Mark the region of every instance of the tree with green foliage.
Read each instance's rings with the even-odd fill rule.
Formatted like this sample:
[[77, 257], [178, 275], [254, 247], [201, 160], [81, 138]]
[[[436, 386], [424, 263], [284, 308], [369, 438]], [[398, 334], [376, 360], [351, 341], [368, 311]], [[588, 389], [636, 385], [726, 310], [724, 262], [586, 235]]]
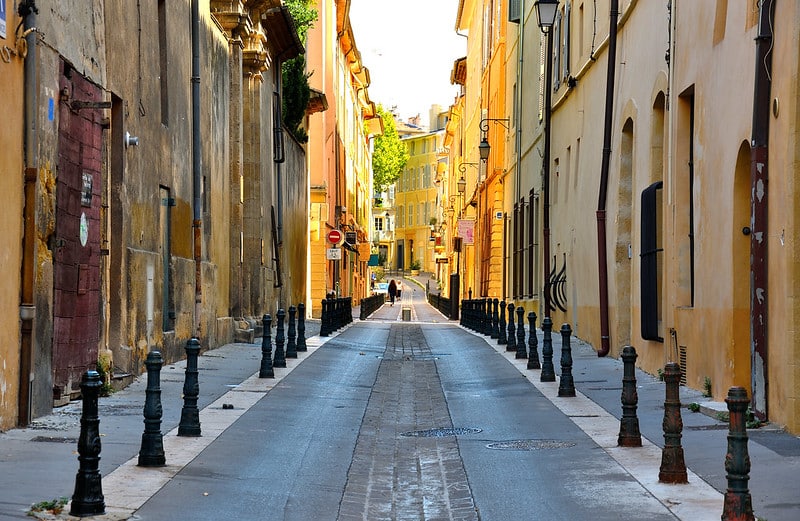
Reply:
[[375, 137], [372, 165], [373, 169], [373, 182], [375, 191], [379, 193], [385, 190], [388, 186], [397, 181], [410, 156], [406, 144], [399, 138], [394, 117], [392, 113], [385, 110], [382, 106], [378, 104], [377, 111], [378, 115], [382, 118], [384, 130], [383, 134]]
[[[304, 143], [308, 141], [307, 132], [302, 128], [310, 97], [310, 88], [308, 82], [311, 73], [306, 72], [306, 62], [304, 54], [282, 63], [282, 108], [283, 122], [298, 142]], [[285, 4], [293, 19], [297, 33], [301, 41], [305, 46], [308, 31], [318, 19], [318, 13], [313, 6], [313, 0], [285, 0]]]

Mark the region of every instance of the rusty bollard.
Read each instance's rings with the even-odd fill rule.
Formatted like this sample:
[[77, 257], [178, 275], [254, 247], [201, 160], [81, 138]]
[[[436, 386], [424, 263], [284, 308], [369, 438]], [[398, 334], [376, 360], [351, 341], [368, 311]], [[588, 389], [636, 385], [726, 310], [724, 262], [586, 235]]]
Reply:
[[529, 328], [528, 347], [529, 351], [527, 369], [540, 369], [541, 367], [538, 352], [538, 339], [536, 333], [536, 314], [532, 310], [528, 315]]
[[298, 358], [296, 343], [296, 309], [293, 305], [288, 308], [289, 315], [287, 336], [288, 338], [287, 345], [285, 354], [286, 358]]
[[515, 359], [527, 359], [527, 346], [525, 340], [524, 317], [524, 307], [519, 305], [516, 309], [517, 319], [517, 335], [516, 344], [517, 348], [516, 350]]
[[513, 303], [509, 303], [507, 306], [508, 315], [507, 338], [506, 351], [516, 351], [516, 332], [514, 320], [514, 309], [515, 307]]
[[507, 336], [506, 309], [506, 303], [503, 299], [499, 303], [500, 312], [499, 310], [499, 332], [498, 345], [503, 345], [507, 344]]
[[618, 437], [618, 446], [627, 447], [641, 447], [642, 443], [637, 414], [638, 394], [636, 386], [635, 367], [635, 362], [638, 356], [633, 346], [625, 345], [622, 351], [621, 357], [623, 361], [623, 376], [621, 400], [622, 406], [622, 416], [620, 424], [620, 429]]
[[555, 382], [556, 378], [552, 358], [553, 358], [552, 335], [552, 320], [547, 316], [543, 319], [541, 328], [543, 332], [542, 355], [542, 369], [540, 375], [540, 382]]
[[664, 412], [663, 427], [665, 443], [662, 453], [662, 460], [659, 475], [659, 482], [663, 483], [680, 484], [688, 483], [687, 469], [685, 465], [683, 449], [681, 445], [682, 431], [683, 426], [680, 408], [679, 383], [681, 375], [681, 369], [679, 364], [672, 362], [665, 365], [664, 378], [666, 385], [666, 395], [664, 405]]
[[142, 438], [138, 460], [138, 466], [149, 467], [160, 467], [165, 465], [165, 455], [161, 430], [161, 423], [163, 411], [161, 402], [160, 373], [163, 363], [163, 359], [159, 351], [153, 350], [148, 355], [145, 362], [147, 369], [147, 383], [144, 410], [143, 409], [145, 428]]
[[560, 332], [562, 337], [561, 356], [560, 364], [561, 366], [561, 377], [559, 383], [558, 397], [576, 397], [576, 392], [572, 372], [572, 367], [573, 363], [571, 351], [571, 335], [572, 331], [570, 325], [566, 323], [562, 325]]
[[197, 437], [201, 436], [201, 430], [199, 416], [199, 411], [197, 404], [199, 393], [198, 368], [198, 357], [200, 350], [200, 344], [198, 339], [193, 338], [186, 342], [185, 350], [187, 355], [184, 386], [183, 388], [184, 402], [179, 425], [178, 436]]
[[275, 353], [273, 362], [273, 366], [279, 368], [286, 368], [287, 366], [284, 348], [285, 341], [284, 322], [286, 313], [284, 309], [280, 308], [277, 312], [277, 321], [275, 341]]
[[271, 330], [271, 324], [272, 320], [270, 314], [265, 314], [262, 318], [263, 329], [262, 340], [262, 356], [259, 374], [259, 378], [274, 378], [275, 376], [272, 361]]
[[297, 306], [298, 321], [297, 324], [297, 346], [296, 348], [298, 352], [307, 352], [307, 347], [305, 335], [305, 307], [304, 303], [300, 302]]
[[729, 423], [728, 448], [725, 460], [725, 467], [728, 486], [724, 498], [722, 521], [754, 521], [754, 516], [752, 505], [752, 499], [748, 489], [750, 466], [750, 461], [748, 451], [748, 436], [746, 430], [746, 412], [749, 402], [746, 389], [739, 387], [731, 387], [726, 400], [729, 413]]
[[82, 410], [80, 422], [81, 426], [78, 444], [78, 452], [79, 468], [76, 478], [75, 487], [70, 510], [70, 515], [79, 517], [105, 514], [105, 506], [99, 469], [101, 443], [99, 430], [98, 401], [99, 393], [102, 386], [101, 377], [97, 371], [89, 370], [84, 373], [80, 386], [82, 394]]

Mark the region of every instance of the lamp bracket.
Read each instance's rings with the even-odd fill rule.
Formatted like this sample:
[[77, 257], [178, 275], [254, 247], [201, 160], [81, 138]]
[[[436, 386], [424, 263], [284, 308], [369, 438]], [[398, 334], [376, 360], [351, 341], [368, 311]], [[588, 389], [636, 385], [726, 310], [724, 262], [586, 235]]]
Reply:
[[472, 166], [478, 168], [479, 168], [480, 164], [476, 162], [462, 162], [458, 167], [459, 172], [464, 173], [466, 172], [467, 168], [467, 166]]
[[510, 118], [485, 118], [480, 121], [479, 126], [480, 130], [484, 132], [488, 132], [489, 128], [489, 122], [493, 122], [502, 126], [507, 130], [509, 130], [509, 126]]

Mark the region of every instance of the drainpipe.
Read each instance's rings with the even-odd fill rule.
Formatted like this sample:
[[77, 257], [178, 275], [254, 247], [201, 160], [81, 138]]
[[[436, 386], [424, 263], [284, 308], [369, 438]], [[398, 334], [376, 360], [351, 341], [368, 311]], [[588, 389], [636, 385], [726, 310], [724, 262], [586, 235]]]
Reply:
[[199, 25], [200, 21], [199, 6], [199, 0], [192, 0], [191, 4], [192, 74], [191, 78], [192, 128], [192, 160], [193, 182], [193, 243], [195, 267], [195, 300], [194, 335], [199, 338], [201, 331], [202, 289], [202, 244], [201, 189], [202, 183], [201, 160], [200, 111], [200, 92]]
[[20, 363], [18, 413], [18, 426], [27, 426], [32, 418], [32, 391], [34, 371], [34, 350], [33, 327], [35, 315], [34, 288], [35, 245], [36, 239], [36, 186], [38, 171], [38, 142], [36, 130], [36, 110], [38, 106], [37, 57], [37, 42], [36, 15], [38, 11], [32, 0], [25, 5], [20, 4], [19, 10], [24, 19], [25, 36], [27, 45], [24, 67], [24, 115], [25, 121], [24, 140], [25, 160], [24, 183], [24, 205], [23, 216], [24, 220], [22, 254], [20, 308], [21, 329], [20, 334]]
[[597, 212], [598, 250], [599, 303], [600, 309], [601, 348], [597, 353], [599, 357], [605, 357], [610, 351], [609, 323], [608, 310], [608, 281], [606, 235], [606, 205], [611, 149], [611, 136], [613, 120], [613, 100], [615, 77], [618, 12], [618, 0], [611, 0], [610, 5], [609, 39], [608, 52], [607, 87], [605, 106], [604, 138], [603, 145], [599, 195]]
[[768, 244], [767, 240], [768, 212], [767, 196], [768, 180], [768, 146], [771, 87], [771, 50], [773, 43], [772, 24], [774, 9], [774, 0], [763, 0], [760, 4], [758, 35], [756, 39], [756, 54], [751, 153], [751, 297], [750, 321], [752, 344], [752, 368], [751, 372], [752, 396], [752, 409], [762, 419], [767, 419], [768, 367], [768, 308], [767, 292], [768, 288]]
[[546, 47], [545, 83], [544, 116], [544, 130], [543, 175], [542, 195], [543, 201], [543, 259], [545, 280], [544, 281], [544, 318], [549, 319], [551, 314], [551, 295], [550, 278], [551, 274], [550, 263], [550, 203], [549, 194], [551, 146], [551, 130], [552, 94], [553, 32], [552, 26], [547, 32]]
[[[524, 36], [525, 8], [520, 10], [520, 20], [518, 26], [518, 59], [516, 79], [517, 91], [516, 107], [514, 118], [516, 129], [515, 141], [516, 151], [516, 187], [515, 202], [519, 202], [521, 196], [522, 174], [521, 162], [522, 158], [522, 119], [524, 98], [521, 87], [523, 75], [524, 49]], [[519, 237], [515, 236], [512, 245], [511, 260], [512, 271], [510, 278], [512, 282], [510, 295], [515, 295], [515, 286], [519, 283], [520, 296], [524, 296], [523, 280], [517, 281], [516, 277], [525, 270], [521, 265], [524, 256], [521, 255], [515, 259], [516, 252], [512, 246], [517, 245], [519, 250], [523, 249], [523, 244], [515, 244]], [[504, 273], [503, 296], [505, 301], [506, 286], [505, 275], [506, 264], [504, 261]], [[529, 200], [529, 211], [533, 211], [533, 201]], [[524, 223], [519, 223], [519, 226], [524, 226]], [[507, 235], [504, 230], [504, 240]]]

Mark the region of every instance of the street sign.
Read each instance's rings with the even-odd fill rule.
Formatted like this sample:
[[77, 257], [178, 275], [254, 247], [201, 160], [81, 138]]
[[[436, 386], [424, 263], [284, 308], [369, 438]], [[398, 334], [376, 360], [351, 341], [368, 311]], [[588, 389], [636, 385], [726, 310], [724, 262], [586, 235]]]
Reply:
[[346, 243], [352, 245], [350, 246], [355, 246], [357, 242], [357, 236], [356, 232], [347, 231], [349, 232], [345, 232], [345, 241]]
[[337, 244], [341, 242], [342, 238], [342, 232], [337, 229], [333, 229], [328, 232], [327, 236], [327, 240], [331, 243], [333, 244]]
[[341, 260], [342, 258], [342, 250], [339, 248], [328, 248], [326, 251], [326, 256], [327, 260]]

